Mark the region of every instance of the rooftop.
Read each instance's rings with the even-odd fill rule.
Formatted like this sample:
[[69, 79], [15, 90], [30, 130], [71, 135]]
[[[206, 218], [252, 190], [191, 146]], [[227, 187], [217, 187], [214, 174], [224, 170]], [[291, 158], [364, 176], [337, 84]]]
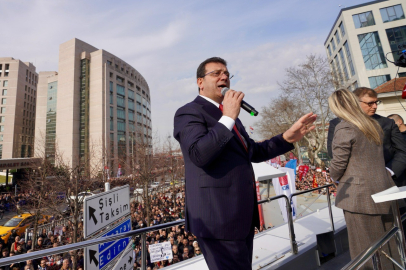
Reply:
[[393, 79], [375, 88], [375, 90], [378, 94], [383, 93], [387, 93], [397, 91], [402, 91], [406, 83], [406, 77], [402, 77], [400, 78], [396, 78], [396, 85], [394, 88], [395, 79]]

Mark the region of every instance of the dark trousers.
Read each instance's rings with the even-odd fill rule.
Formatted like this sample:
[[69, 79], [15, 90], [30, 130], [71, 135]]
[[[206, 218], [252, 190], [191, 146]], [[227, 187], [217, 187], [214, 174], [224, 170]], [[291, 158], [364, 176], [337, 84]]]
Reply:
[[252, 268], [253, 241], [255, 232], [253, 228], [246, 238], [247, 239], [239, 240], [226, 240], [197, 237], [198, 243], [204, 256], [206, 262], [210, 270], [240, 270], [248, 270]]

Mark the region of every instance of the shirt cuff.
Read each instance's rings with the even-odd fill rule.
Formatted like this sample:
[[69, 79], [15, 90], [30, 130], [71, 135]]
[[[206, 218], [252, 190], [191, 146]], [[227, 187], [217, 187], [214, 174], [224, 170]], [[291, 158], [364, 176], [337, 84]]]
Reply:
[[222, 116], [218, 122], [222, 124], [226, 127], [231, 131], [233, 128], [235, 124], [235, 120], [234, 120], [230, 117], [226, 116]]
[[386, 170], [388, 170], [391, 174], [391, 176], [395, 175], [395, 174], [392, 170], [387, 167], [386, 166]]

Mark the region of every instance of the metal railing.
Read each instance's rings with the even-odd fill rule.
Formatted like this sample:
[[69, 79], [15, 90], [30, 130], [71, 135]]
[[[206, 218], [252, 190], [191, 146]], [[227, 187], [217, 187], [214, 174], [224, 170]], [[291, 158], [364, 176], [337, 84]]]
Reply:
[[[67, 252], [71, 250], [75, 250], [91, 246], [121, 239], [127, 237], [132, 237], [137, 235], [141, 235], [141, 251], [147, 250], [146, 245], [146, 234], [150, 232], [175, 226], [182, 225], [186, 222], [183, 218], [182, 220], [175, 221], [130, 231], [101, 238], [97, 238], [83, 241], [78, 243], [75, 243], [28, 253], [17, 255], [11, 257], [0, 259], [0, 267], [27, 260], [37, 259], [45, 256]], [[288, 216], [288, 226], [289, 230], [292, 254], [298, 254], [298, 246], [296, 242], [295, 237], [291, 205], [293, 197], [306, 193], [326, 188], [328, 189], [332, 184], [324, 186], [291, 194], [289, 198], [284, 194], [258, 201], [258, 204], [261, 204], [273, 201], [281, 198], [285, 199]], [[146, 269], [147, 254], [146, 252], [141, 252], [142, 270]], [[328, 205], [330, 213], [330, 217], [333, 230], [334, 230], [333, 219], [331, 209], [331, 203], [328, 197]], [[328, 196], [329, 198], [329, 191], [327, 191]]]
[[[54, 232], [55, 227], [60, 226], [66, 226], [74, 219], [71, 217], [67, 218], [65, 218], [57, 220], [54, 219], [48, 223], [41, 225], [37, 226], [37, 237], [42, 234], [43, 229], [46, 229], [46, 233], [48, 233], [50, 231]], [[29, 227], [31, 228], [26, 228], [25, 233], [25, 242], [32, 239], [34, 228]]]
[[383, 251], [381, 250], [382, 253], [400, 269], [406, 269], [405, 236], [403, 230], [402, 222], [406, 220], [406, 213], [401, 218], [399, 214], [399, 208], [396, 200], [392, 202], [392, 209], [394, 217], [394, 226], [388, 231], [379, 239], [375, 241], [372, 245], [361, 253], [353, 260], [343, 267], [342, 269], [348, 270], [359, 269], [363, 265], [370, 259], [372, 258], [373, 269], [382, 269], [380, 264], [379, 253], [379, 249], [384, 245], [390, 241], [392, 237], [396, 236], [398, 251], [400, 255], [401, 263], [397, 262]]

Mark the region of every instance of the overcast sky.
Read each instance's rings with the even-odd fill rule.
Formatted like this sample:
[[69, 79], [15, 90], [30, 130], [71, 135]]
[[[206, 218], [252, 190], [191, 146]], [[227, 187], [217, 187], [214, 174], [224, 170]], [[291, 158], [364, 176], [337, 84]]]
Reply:
[[[194, 99], [197, 94], [197, 89], [195, 76], [197, 67], [206, 58], [217, 56], [227, 59], [230, 72], [235, 75], [231, 82], [231, 88], [245, 93], [245, 100], [259, 110], [279, 94], [277, 82], [283, 80], [286, 68], [297, 65], [304, 61], [307, 55], [313, 53], [325, 56], [324, 42], [341, 8], [367, 2], [360, 0], [307, 0], [195, 1], [139, 1], [133, 0], [117, 1], [36, 0], [0, 0], [0, 16], [2, 24], [0, 32], [0, 57], [12, 57], [25, 61], [33, 62], [38, 71], [58, 71], [58, 56], [59, 44], [76, 37], [100, 49], [104, 49], [127, 62], [140, 72], [148, 82], [151, 94], [153, 131], [158, 131], [162, 137], [173, 132], [173, 116], [177, 108]], [[242, 110], [240, 117], [246, 127], [253, 126], [259, 118], [252, 117]], [[254, 133], [253, 139], [263, 139]]]

